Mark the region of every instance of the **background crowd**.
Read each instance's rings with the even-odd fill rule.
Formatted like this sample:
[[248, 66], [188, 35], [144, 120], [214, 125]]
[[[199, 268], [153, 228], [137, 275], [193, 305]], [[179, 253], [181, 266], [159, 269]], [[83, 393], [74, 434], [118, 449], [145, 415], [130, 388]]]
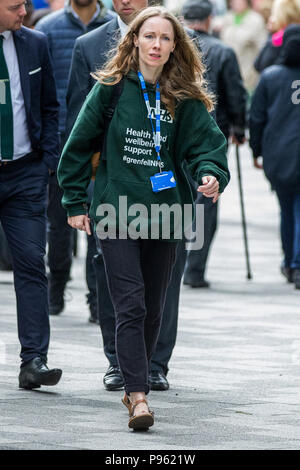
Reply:
[[[247, 92], [247, 108], [249, 112], [251, 97], [258, 83], [260, 73], [266, 68], [278, 62], [285, 28], [300, 21], [300, 6], [298, 0], [231, 0], [211, 0], [213, 10], [203, 19], [203, 8], [198, 9], [201, 1], [165, 0], [148, 2], [151, 4], [161, 4], [180, 17], [188, 27], [196, 31], [207, 59], [208, 79], [212, 89], [218, 98], [218, 124], [227, 139], [237, 134], [243, 140], [246, 125], [243, 114], [245, 103], [245, 97], [233, 75], [241, 73], [243, 84]], [[81, 0], [72, 2], [61, 0], [27, 0], [27, 14], [24, 20], [24, 26], [38, 29], [45, 32], [48, 36], [54, 62], [60, 106], [60, 130], [63, 145], [66, 132], [66, 95], [69, 76], [69, 69], [74, 43], [76, 38], [98, 27], [115, 14], [112, 0], [101, 1], [108, 11], [92, 18], [83, 11], [96, 2]], [[76, 252], [76, 236], [66, 224], [62, 226], [61, 221], [66, 216], [60, 204], [61, 196], [56, 179], [51, 179], [49, 187], [49, 207], [48, 212], [49, 222], [48, 239], [49, 243], [48, 262], [52, 278], [50, 298], [53, 314], [62, 310], [64, 306], [63, 296], [65, 286], [70, 276], [72, 257]], [[205, 204], [206, 220], [205, 246], [197, 253], [191, 253], [186, 266], [185, 283], [200, 287], [208, 287], [209, 283], [204, 278], [205, 269], [210, 246], [216, 230], [217, 222], [217, 204], [210, 204], [198, 195], [199, 202]], [[88, 237], [86, 276], [88, 289], [87, 300], [91, 312], [90, 321], [98, 322], [96, 300], [96, 286], [95, 273], [90, 260], [96, 255], [96, 247], [92, 239]], [[1, 232], [0, 257], [0, 269], [9, 269], [11, 264], [9, 253], [3, 234]], [[66, 13], [70, 18], [68, 35], [59, 28], [59, 23]], [[74, 117], [70, 119], [68, 133], [82, 104], [82, 98], [75, 103]], [[72, 3], [81, 7], [81, 13], [74, 21], [70, 7]], [[196, 272], [193, 282], [189, 282], [192, 268]], [[223, 58], [220, 66], [220, 55], [217, 50], [223, 47]], [[39, 20], [52, 13], [47, 23]], [[233, 50], [238, 62], [234, 71], [235, 56], [230, 54]], [[69, 92], [77, 85], [73, 83], [69, 88]], [[72, 95], [68, 106], [73, 107]], [[58, 50], [61, 46], [64, 50], [63, 54]], [[228, 46], [226, 54], [223, 46]], [[97, 280], [103, 285], [103, 279]], [[47, 25], [51, 25], [52, 33]], [[55, 243], [59, 238], [60, 244]], [[58, 14], [52, 14], [60, 10]]]
[[[299, 133], [300, 107], [297, 93], [300, 77], [300, 0], [187, 0], [166, 0], [149, 3], [162, 4], [178, 15], [202, 51], [208, 85], [217, 98], [214, 116], [229, 144], [242, 145], [250, 133], [250, 143], [253, 153], [254, 166], [262, 168], [259, 157], [263, 157], [263, 169], [277, 195], [281, 210], [281, 233], [283, 253], [282, 274], [300, 290], [300, 140]], [[94, 84], [90, 72], [103, 65], [107, 57], [108, 47], [97, 29], [113, 38], [115, 33], [121, 34], [127, 23], [126, 17], [121, 12], [121, 6], [127, 1], [73, 0], [50, 0], [46, 3], [41, 0], [27, 0], [27, 15], [24, 20], [24, 25], [42, 32], [47, 36], [54, 73], [59, 104], [59, 128], [62, 150], [86, 96]], [[169, 386], [167, 379], [168, 365], [176, 339], [180, 283], [200, 288], [209, 288], [209, 283], [205, 278], [205, 270], [212, 241], [216, 231], [218, 205], [198, 194], [197, 203], [205, 205], [205, 237], [203, 249], [186, 253], [183, 243], [179, 249], [171, 283], [168, 290], [160, 336], [152, 361], [150, 384], [153, 390], [166, 390]], [[72, 258], [76, 249], [76, 237], [67, 222], [66, 212], [61, 205], [62, 192], [59, 187], [56, 176], [51, 175], [48, 187], [48, 278], [50, 314], [57, 315], [63, 312], [65, 305], [65, 290], [71, 275]], [[100, 325], [104, 343], [104, 350], [110, 366], [104, 378], [104, 385], [109, 390], [121, 389], [123, 381], [118, 369], [114, 340], [114, 313], [108, 292], [102, 255], [93, 236], [87, 236], [86, 279], [88, 289], [87, 300], [90, 311], [89, 321]], [[0, 237], [0, 268], [10, 269], [9, 251], [2, 231]], [[147, 6], [147, 1], [135, 0], [140, 8]]]

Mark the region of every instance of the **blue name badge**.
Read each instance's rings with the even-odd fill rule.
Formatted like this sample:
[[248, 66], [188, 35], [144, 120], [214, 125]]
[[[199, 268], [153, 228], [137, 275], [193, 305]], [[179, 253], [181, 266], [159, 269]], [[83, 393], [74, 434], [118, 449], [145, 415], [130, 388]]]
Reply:
[[152, 186], [153, 193], [157, 193], [164, 190], [176, 187], [176, 182], [172, 171], [167, 171], [159, 173], [158, 173], [151, 177], [150, 178]]

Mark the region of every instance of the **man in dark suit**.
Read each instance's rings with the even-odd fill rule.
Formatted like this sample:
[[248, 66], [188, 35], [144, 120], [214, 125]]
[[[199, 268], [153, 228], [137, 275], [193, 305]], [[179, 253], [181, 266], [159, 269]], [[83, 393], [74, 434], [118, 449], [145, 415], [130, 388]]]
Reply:
[[22, 22], [26, 13], [25, 2], [21, 0], [0, 0], [0, 144], [0, 219], [8, 241], [12, 255], [17, 306], [19, 340], [21, 344], [21, 369], [19, 377], [19, 387], [27, 389], [38, 388], [42, 385], [56, 385], [61, 377], [62, 371], [58, 369], [49, 370], [46, 364], [50, 332], [48, 310], [47, 282], [44, 261], [46, 238], [46, 211], [47, 187], [49, 172], [55, 171], [58, 159], [58, 106], [53, 73], [50, 61], [46, 37], [42, 34], [23, 27]]
[[[103, 66], [107, 60], [109, 53], [117, 44], [118, 40], [126, 34], [127, 26], [139, 10], [148, 6], [148, 0], [113, 0], [114, 8], [118, 16], [99, 28], [77, 39], [74, 46], [67, 96], [67, 134], [70, 133], [78, 114], [85, 99], [95, 82], [90, 73]], [[185, 243], [182, 243], [178, 249], [178, 259], [174, 267], [171, 282], [168, 289], [160, 333], [157, 346], [150, 365], [149, 384], [152, 390], [166, 390], [170, 387], [166, 376], [168, 372], [168, 365], [176, 340], [180, 286], [185, 263]], [[104, 351], [110, 365], [103, 379], [104, 385], [107, 390], [116, 390], [123, 387], [123, 382], [118, 365], [115, 346], [115, 315], [108, 290], [103, 259], [100, 251], [94, 258], [94, 263], [97, 281], [98, 312], [103, 339]], [[193, 37], [193, 31], [187, 31]]]
[[[203, 55], [203, 61], [206, 67], [206, 76], [210, 89], [217, 98], [217, 104], [215, 110], [217, 123], [227, 140], [231, 137], [233, 142], [238, 145], [242, 144], [245, 140], [247, 92], [244, 87], [236, 55], [232, 49], [210, 34], [212, 22], [213, 2], [209, 0], [188, 0], [183, 6], [182, 13], [185, 24], [194, 31], [199, 42]], [[183, 283], [194, 288], [208, 288], [209, 284], [204, 277], [209, 253], [217, 229], [218, 207], [218, 202], [214, 203], [209, 199], [198, 193], [196, 203], [202, 205], [204, 209], [204, 242], [202, 248], [188, 251]]]

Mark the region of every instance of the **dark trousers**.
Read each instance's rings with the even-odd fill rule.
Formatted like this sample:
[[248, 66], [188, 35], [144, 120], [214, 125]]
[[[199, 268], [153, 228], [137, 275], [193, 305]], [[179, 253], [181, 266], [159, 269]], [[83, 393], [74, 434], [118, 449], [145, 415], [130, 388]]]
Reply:
[[103, 346], [105, 355], [111, 366], [118, 367], [118, 362], [115, 344], [115, 330], [116, 326], [114, 309], [108, 288], [107, 280], [103, 256], [100, 245], [99, 240], [96, 238], [98, 254], [94, 256], [93, 261], [96, 277], [97, 299], [98, 316], [100, 325], [100, 328], [103, 340]]
[[187, 242], [183, 241], [178, 243], [175, 266], [174, 265], [169, 286], [168, 286], [161, 327], [156, 347], [151, 360], [150, 370], [155, 370], [162, 371], [166, 376], [169, 370], [168, 365], [170, 359], [176, 342], [177, 332], [180, 292], [181, 282], [185, 265], [187, 252], [185, 248]]
[[100, 242], [102, 248], [109, 288], [116, 318], [116, 348], [119, 365], [125, 382], [125, 390], [127, 394], [140, 391], [149, 392], [148, 378], [149, 372], [149, 362], [155, 349], [159, 333], [167, 289], [176, 255], [177, 243], [154, 240], [131, 240], [109, 239]]
[[0, 218], [11, 252], [13, 260], [14, 281], [16, 294], [17, 306], [18, 332], [21, 345], [21, 358], [23, 363], [28, 362], [35, 357], [39, 356], [46, 360], [50, 334], [48, 310], [47, 282], [44, 261], [46, 238], [46, 209], [48, 174], [48, 170], [45, 164], [40, 160], [34, 159], [29, 155], [5, 166], [0, 166]]
[[184, 282], [190, 283], [200, 281], [204, 279], [209, 250], [217, 228], [217, 219], [218, 203], [213, 203], [211, 198], [207, 198], [199, 193], [196, 202], [198, 204], [204, 204], [204, 242], [203, 247], [199, 250], [190, 250], [188, 253], [186, 266], [184, 274]]
[[[176, 261], [172, 273], [170, 283], [168, 287], [162, 320], [162, 325], [159, 335], [157, 345], [153, 354], [150, 366], [151, 370], [159, 370], [166, 374], [168, 373], [168, 363], [171, 357], [173, 349], [175, 345], [177, 332], [179, 301], [181, 281], [184, 270], [186, 258], [185, 241], [178, 243]], [[118, 365], [115, 342], [115, 330], [116, 326], [114, 308], [110, 296], [107, 284], [104, 262], [99, 240], [96, 238], [98, 254], [93, 258], [97, 282], [97, 291], [98, 313], [100, 324], [100, 328], [103, 340], [104, 353], [108, 360], [110, 365], [117, 367]]]
[[56, 174], [49, 178], [48, 203], [48, 208], [47, 212], [48, 218], [48, 262], [51, 278], [51, 282], [55, 283], [58, 287], [62, 286], [62, 291], [68, 281], [70, 274], [72, 260], [73, 238], [73, 229], [67, 224], [67, 214], [61, 203], [63, 192], [61, 188], [59, 187]]
[[300, 193], [288, 193], [280, 191], [276, 191], [281, 210], [281, 235], [282, 247], [284, 254], [284, 266], [294, 269], [300, 269]]
[[91, 235], [87, 235], [87, 245], [86, 262], [85, 266], [86, 270], [86, 281], [88, 289], [88, 292], [86, 296], [88, 303], [92, 311], [97, 312], [97, 290], [96, 273], [94, 265], [94, 258], [97, 254], [96, 240], [93, 234]]
[[12, 270], [12, 260], [11, 255], [4, 232], [0, 221], [0, 270], [8, 270], [8, 271]]
[[[49, 180], [48, 199], [48, 207], [47, 211], [48, 219], [48, 262], [50, 273], [50, 282], [51, 294], [55, 299], [55, 294], [63, 293], [65, 286], [69, 279], [72, 262], [74, 235], [73, 230], [67, 221], [67, 214], [61, 203], [63, 192], [59, 186], [56, 175], [52, 175]], [[87, 243], [86, 268], [86, 282], [88, 287], [87, 302], [94, 309], [97, 302], [96, 291], [96, 277], [93, 262], [93, 258], [97, 251], [95, 240], [93, 236], [87, 236]]]

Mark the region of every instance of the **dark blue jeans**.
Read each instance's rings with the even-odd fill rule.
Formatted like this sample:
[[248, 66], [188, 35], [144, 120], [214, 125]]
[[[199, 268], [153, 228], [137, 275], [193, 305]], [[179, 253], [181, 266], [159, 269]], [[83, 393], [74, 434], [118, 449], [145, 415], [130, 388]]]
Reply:
[[4, 166], [0, 166], [0, 218], [11, 252], [13, 260], [13, 267], [17, 306], [18, 332], [21, 345], [21, 360], [25, 363], [38, 356], [46, 360], [49, 342], [50, 329], [49, 325], [48, 306], [47, 281], [44, 262], [46, 239], [46, 209], [48, 174], [48, 169], [42, 161], [28, 156]]
[[124, 379], [126, 393], [137, 392], [149, 392], [148, 378], [149, 372], [149, 363], [156, 347], [167, 290], [176, 256], [177, 243], [157, 240], [108, 239], [100, 241], [103, 253], [109, 289], [116, 317], [116, 348], [119, 365]]
[[276, 192], [279, 202], [281, 210], [281, 235], [282, 247], [284, 254], [284, 266], [294, 269], [300, 269], [300, 193], [289, 193], [276, 190]]

